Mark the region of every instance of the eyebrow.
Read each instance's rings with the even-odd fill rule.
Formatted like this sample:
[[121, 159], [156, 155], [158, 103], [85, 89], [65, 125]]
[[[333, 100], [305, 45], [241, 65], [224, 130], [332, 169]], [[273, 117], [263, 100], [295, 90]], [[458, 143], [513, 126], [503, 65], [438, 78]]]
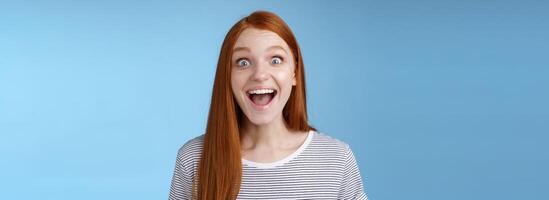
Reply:
[[245, 51], [250, 52], [251, 50], [247, 47], [237, 47], [233, 49], [233, 52], [240, 51]]
[[[233, 49], [233, 52], [240, 51], [244, 51], [251, 52], [250, 48], [246, 47], [237, 47]], [[287, 55], [287, 51], [281, 46], [277, 45], [273, 46], [272, 46], [266, 49], [267, 51], [269, 50], [276, 49], [280, 49], [286, 53]]]

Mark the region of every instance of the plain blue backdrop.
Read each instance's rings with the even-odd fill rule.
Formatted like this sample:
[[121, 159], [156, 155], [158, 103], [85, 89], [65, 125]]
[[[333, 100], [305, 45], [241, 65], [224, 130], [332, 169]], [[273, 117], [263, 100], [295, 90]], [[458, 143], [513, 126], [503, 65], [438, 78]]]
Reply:
[[154, 1], [1, 1], [0, 6], [0, 199], [167, 199], [177, 150], [187, 140], [204, 132], [216, 63], [221, 43], [227, 31], [237, 20], [258, 9], [273, 11], [286, 20], [293, 30], [302, 49], [306, 72], [310, 121], [318, 130], [350, 144], [355, 153], [367, 192], [371, 199], [395, 200], [406, 199], [548, 199], [549, 159], [549, 60], [549, 3], [542, 1], [263, 1], [190, 2], [162, 0]]

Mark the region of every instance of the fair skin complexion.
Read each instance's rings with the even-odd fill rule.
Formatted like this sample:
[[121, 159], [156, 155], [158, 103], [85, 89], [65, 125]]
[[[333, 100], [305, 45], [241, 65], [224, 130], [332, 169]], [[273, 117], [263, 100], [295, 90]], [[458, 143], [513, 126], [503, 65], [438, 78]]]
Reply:
[[[240, 35], [235, 44], [232, 59], [231, 87], [237, 103], [246, 116], [241, 133], [241, 142], [242, 158], [253, 162], [266, 163], [274, 162], [282, 159], [296, 151], [306, 139], [307, 134], [303, 132], [295, 132], [288, 129], [282, 115], [282, 111], [290, 95], [292, 88], [296, 85], [295, 72], [295, 61], [290, 49], [284, 40], [275, 33], [270, 31], [253, 28], [247, 28]], [[253, 96], [257, 97], [261, 96], [264, 100], [259, 100]]]

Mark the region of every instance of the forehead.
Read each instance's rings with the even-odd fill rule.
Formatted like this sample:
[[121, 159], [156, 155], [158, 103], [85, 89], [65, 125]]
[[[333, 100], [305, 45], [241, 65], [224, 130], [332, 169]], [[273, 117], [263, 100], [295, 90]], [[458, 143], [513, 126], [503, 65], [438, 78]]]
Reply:
[[289, 48], [285, 41], [277, 34], [271, 31], [267, 30], [263, 30], [255, 28], [248, 28], [244, 30], [239, 36], [235, 44], [234, 48], [245, 47], [249, 48], [253, 51], [259, 51], [263, 50], [272, 46], [279, 46], [283, 47], [287, 51], [289, 51]]

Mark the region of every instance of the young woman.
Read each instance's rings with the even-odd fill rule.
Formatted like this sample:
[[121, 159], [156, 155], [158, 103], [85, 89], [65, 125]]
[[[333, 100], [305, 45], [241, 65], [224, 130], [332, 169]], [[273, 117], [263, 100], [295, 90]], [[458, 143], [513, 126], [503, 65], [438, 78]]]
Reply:
[[307, 117], [304, 66], [300, 50], [295, 37], [284, 21], [272, 12], [257, 11], [237, 22], [228, 32], [223, 42], [217, 66], [209, 115], [205, 134], [188, 141], [180, 148], [178, 153], [169, 196], [170, 199], [335, 199], [367, 199], [357, 165], [352, 151], [347, 144], [317, 131], [308, 124]]

